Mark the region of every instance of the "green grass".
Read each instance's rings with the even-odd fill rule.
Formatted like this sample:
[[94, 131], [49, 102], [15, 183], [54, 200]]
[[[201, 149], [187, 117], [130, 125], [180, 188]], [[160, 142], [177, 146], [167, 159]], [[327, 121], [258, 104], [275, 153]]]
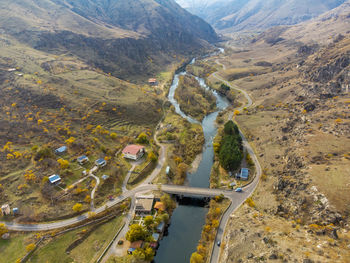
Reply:
[[94, 262], [106, 247], [116, 233], [122, 225], [122, 217], [118, 217], [104, 224], [93, 231], [82, 243], [72, 250], [69, 255], [65, 252], [68, 246], [74, 242], [79, 236], [83, 229], [78, 229], [55, 238], [46, 245], [38, 249], [33, 255], [28, 262], [70, 263], [73, 262], [82, 262], [80, 263]]
[[1, 257], [0, 261], [5, 263], [11, 263], [16, 262], [17, 259], [21, 258], [27, 253], [25, 247], [30, 242], [26, 241], [31, 237], [31, 234], [11, 234], [11, 238], [8, 240], [4, 240], [0, 239], [0, 253]]

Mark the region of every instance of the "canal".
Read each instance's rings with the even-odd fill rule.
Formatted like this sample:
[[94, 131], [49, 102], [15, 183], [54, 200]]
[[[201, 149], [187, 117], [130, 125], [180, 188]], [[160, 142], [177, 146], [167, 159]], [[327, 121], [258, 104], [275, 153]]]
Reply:
[[[168, 235], [166, 235], [160, 243], [154, 262], [159, 263], [189, 263], [191, 255], [195, 251], [201, 235], [202, 228], [205, 223], [205, 217], [209, 209], [194, 202], [190, 202], [185, 204], [179, 203], [171, 218], [171, 224], [168, 230]], [[196, 171], [188, 174], [188, 182], [189, 186], [208, 188], [210, 183], [210, 178], [211, 170], [214, 160], [213, 140], [217, 133], [216, 120], [219, 113], [228, 107], [229, 103], [225, 97], [212, 90], [217, 102], [217, 111], [206, 116], [201, 123], [204, 132], [205, 142], [203, 147], [202, 158], [200, 163]], [[184, 71], [175, 74], [168, 96], [169, 101], [174, 105], [176, 113], [187, 119], [190, 123], [199, 123], [198, 121], [182, 112], [180, 106], [174, 97], [179, 81], [179, 76], [188, 73]], [[200, 85], [205, 89], [209, 89], [204, 80], [205, 79], [197, 78]], [[196, 62], [193, 59], [191, 63]]]

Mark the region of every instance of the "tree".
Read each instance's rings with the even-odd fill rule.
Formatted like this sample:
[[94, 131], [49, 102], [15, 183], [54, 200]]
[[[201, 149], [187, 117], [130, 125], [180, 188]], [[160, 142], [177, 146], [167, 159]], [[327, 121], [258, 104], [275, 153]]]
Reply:
[[117, 133], [114, 133], [114, 132], [110, 134], [110, 136], [112, 139], [116, 139], [117, 137]]
[[0, 237], [8, 232], [8, 230], [6, 226], [4, 225], [6, 224], [0, 224]]
[[151, 262], [153, 260], [155, 253], [153, 249], [149, 247], [148, 246], [145, 250], [144, 248], [145, 259], [147, 262]]
[[131, 242], [132, 242], [140, 240], [144, 240], [147, 238], [148, 234], [148, 232], [141, 226], [137, 224], [134, 224], [130, 226], [129, 230], [126, 235], [126, 239]]
[[137, 138], [137, 143], [144, 144], [148, 144], [148, 142], [149, 142], [146, 134], [145, 133], [141, 133]]
[[190, 262], [191, 263], [204, 263], [204, 259], [203, 256], [196, 252], [195, 252], [191, 255]]
[[239, 134], [239, 130], [237, 125], [231, 120], [227, 122], [224, 126], [224, 132], [226, 135], [230, 135]]
[[78, 203], [76, 203], [73, 207], [72, 209], [74, 210], [72, 211], [79, 212], [81, 211], [83, 207], [82, 204]]
[[69, 166], [69, 161], [65, 160], [60, 158], [60, 159], [57, 160], [57, 161], [60, 165], [61, 169], [67, 169]]
[[165, 206], [167, 211], [170, 211], [176, 208], [176, 204], [173, 199], [171, 199], [170, 195], [166, 194], [162, 195], [160, 199], [161, 199], [161, 201]]
[[30, 244], [26, 246], [26, 251], [29, 252], [33, 251], [36, 247], [37, 246], [33, 243]]
[[148, 155], [148, 159], [153, 162], [156, 162], [158, 159], [156, 155], [155, 156], [154, 152], [150, 152]]
[[144, 220], [144, 223], [147, 228], [149, 228], [154, 222], [154, 221], [153, 217], [149, 215], [150, 216], [146, 216]]

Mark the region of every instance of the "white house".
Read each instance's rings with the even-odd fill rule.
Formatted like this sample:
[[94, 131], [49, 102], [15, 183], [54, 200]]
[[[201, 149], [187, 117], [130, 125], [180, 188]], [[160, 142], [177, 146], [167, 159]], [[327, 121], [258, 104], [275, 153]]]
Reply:
[[129, 159], [136, 160], [140, 159], [145, 153], [145, 147], [140, 145], [127, 145], [122, 152], [124, 157], [125, 158]]

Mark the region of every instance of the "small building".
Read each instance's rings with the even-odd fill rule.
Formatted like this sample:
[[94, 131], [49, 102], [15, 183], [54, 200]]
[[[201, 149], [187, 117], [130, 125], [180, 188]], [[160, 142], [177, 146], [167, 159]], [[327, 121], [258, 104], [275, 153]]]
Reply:
[[64, 154], [67, 150], [67, 146], [62, 146], [58, 148], [55, 150], [55, 153], [58, 155]]
[[152, 237], [155, 242], [158, 242], [160, 239], [160, 234], [158, 233], [154, 233], [153, 232]]
[[164, 203], [160, 202], [156, 202], [154, 206], [154, 210], [155, 209], [158, 211], [165, 211], [166, 210], [165, 207]]
[[106, 166], [107, 162], [104, 158], [99, 158], [101, 159], [97, 159], [95, 162], [95, 163], [98, 167], [102, 167]]
[[148, 81], [149, 85], [152, 86], [157, 86], [158, 84], [158, 82], [156, 78], [150, 78]]
[[163, 222], [162, 222], [157, 226], [156, 231], [161, 234], [164, 232], [165, 227], [165, 223]]
[[12, 214], [11, 213], [10, 205], [9, 204], [5, 204], [1, 206], [1, 211], [4, 216]]
[[129, 247], [131, 248], [138, 249], [136, 248], [141, 248], [143, 247], [143, 243], [145, 243], [141, 240], [137, 240], [139, 241], [135, 241], [131, 243]]
[[158, 247], [158, 242], [150, 242], [149, 245], [152, 249], [156, 250]]
[[238, 173], [238, 178], [242, 180], [248, 180], [249, 176], [249, 169], [247, 168], [242, 168], [239, 174]]
[[122, 152], [123, 153], [123, 157], [129, 159], [135, 160], [139, 160], [145, 153], [145, 147], [140, 145], [129, 145], [125, 147]]
[[49, 177], [49, 179], [50, 183], [54, 185], [60, 184], [61, 180], [60, 176], [56, 174], [55, 174]]
[[109, 175], [103, 175], [102, 178], [103, 180], [107, 180], [109, 177]]
[[8, 232], [4, 234], [0, 237], [4, 240], [9, 240], [10, 238], [10, 233]]
[[152, 195], [140, 195], [136, 196], [135, 211], [136, 214], [151, 214], [153, 207], [154, 199], [154, 195], [150, 194]]
[[18, 208], [14, 208], [12, 209], [13, 215], [18, 215], [19, 213], [19, 209]]
[[79, 157], [78, 156], [77, 160], [80, 165], [82, 165], [88, 162], [89, 160], [89, 158], [85, 155], [83, 155]]

